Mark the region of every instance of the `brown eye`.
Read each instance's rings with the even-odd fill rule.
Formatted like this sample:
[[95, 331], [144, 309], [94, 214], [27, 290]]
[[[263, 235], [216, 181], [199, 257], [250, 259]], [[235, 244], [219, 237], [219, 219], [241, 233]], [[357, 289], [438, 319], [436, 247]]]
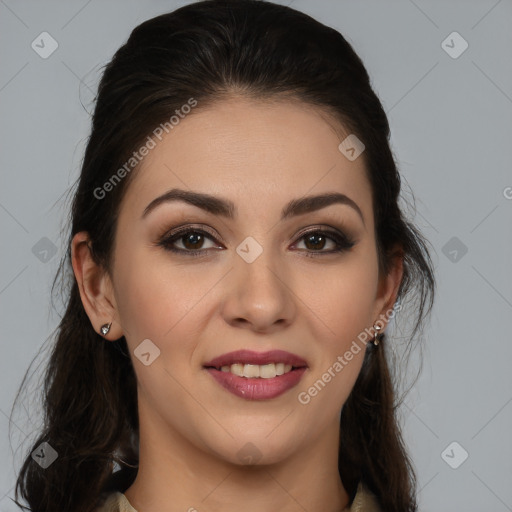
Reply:
[[186, 249], [190, 249], [194, 250], [201, 249], [201, 247], [204, 242], [204, 237], [201, 233], [195, 232], [189, 232], [180, 238], [182, 242]]
[[325, 247], [326, 241], [329, 237], [319, 233], [308, 234], [305, 238], [304, 236], [305, 244], [309, 248], [307, 249], [320, 250]]
[[[189, 227], [164, 236], [158, 244], [169, 251], [190, 256], [201, 256], [209, 249], [216, 246], [204, 248], [204, 244], [206, 240], [215, 241], [215, 238], [209, 233], [200, 229], [192, 229]], [[181, 244], [183, 247], [176, 247], [177, 244]]]
[[[308, 252], [313, 254], [306, 254], [313, 256], [320, 256], [323, 254], [328, 254], [339, 253], [349, 249], [355, 245], [354, 241], [350, 239], [344, 234], [332, 231], [318, 230], [314, 230], [302, 235], [300, 241], [304, 240], [304, 243]], [[323, 250], [328, 242], [334, 243], [334, 247], [330, 250]]]

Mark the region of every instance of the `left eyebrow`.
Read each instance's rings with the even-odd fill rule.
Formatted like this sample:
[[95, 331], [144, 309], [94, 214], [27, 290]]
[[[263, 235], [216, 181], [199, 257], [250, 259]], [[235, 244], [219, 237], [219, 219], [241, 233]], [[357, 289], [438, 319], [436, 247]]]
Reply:
[[[158, 206], [164, 203], [176, 201], [182, 201], [202, 209], [212, 214], [231, 219], [236, 218], [236, 206], [232, 201], [214, 196], [209, 194], [179, 189], [172, 189], [151, 201], [147, 206], [142, 215], [143, 219], [153, 210]], [[313, 196], [307, 196], [292, 200], [286, 204], [281, 213], [281, 220], [308, 213], [327, 207], [334, 204], [342, 204], [347, 205], [354, 209], [365, 223], [364, 217], [360, 208], [352, 199], [345, 195], [340, 193], [327, 193]]]

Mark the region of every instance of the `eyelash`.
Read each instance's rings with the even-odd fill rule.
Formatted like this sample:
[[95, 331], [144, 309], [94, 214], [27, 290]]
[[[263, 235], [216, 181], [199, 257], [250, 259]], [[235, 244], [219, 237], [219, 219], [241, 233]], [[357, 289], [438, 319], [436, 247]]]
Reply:
[[[202, 229], [186, 226], [161, 237], [157, 245], [162, 247], [167, 251], [183, 255], [194, 257], [201, 257], [211, 249], [190, 250], [180, 249], [171, 246], [173, 243], [188, 234], [192, 233], [204, 235], [216, 242], [214, 235]], [[318, 250], [320, 251], [310, 251], [306, 250], [306, 256], [315, 258], [325, 255], [329, 255], [341, 253], [347, 251], [355, 245], [355, 241], [344, 234], [329, 230], [319, 229], [313, 229], [301, 234], [296, 243], [299, 242], [308, 236], [315, 234], [325, 236], [333, 241], [338, 245], [335, 249], [328, 251]]]

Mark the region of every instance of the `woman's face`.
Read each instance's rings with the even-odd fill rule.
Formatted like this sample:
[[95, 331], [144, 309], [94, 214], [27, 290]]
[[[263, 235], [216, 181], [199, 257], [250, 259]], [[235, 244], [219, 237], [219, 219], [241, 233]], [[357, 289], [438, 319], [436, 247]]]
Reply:
[[[146, 156], [128, 188], [118, 218], [112, 278], [116, 322], [126, 337], [137, 378], [141, 430], [147, 434], [170, 433], [193, 447], [235, 463], [242, 463], [246, 454], [263, 463], [277, 462], [339, 427], [339, 415], [359, 373], [366, 348], [362, 342], [349, 361], [344, 356], [364, 329], [370, 328], [383, 312], [399, 279], [379, 282], [370, 186], [365, 175], [363, 156], [351, 161], [339, 150], [341, 128], [319, 110], [299, 102], [270, 102], [233, 98], [196, 111], [180, 121]], [[232, 375], [229, 354], [240, 349], [254, 352], [285, 351], [297, 357], [290, 374], [258, 379]], [[266, 365], [233, 367], [233, 371], [262, 372], [265, 377], [288, 369], [284, 354], [273, 354], [260, 360], [234, 355], [232, 363], [259, 362]], [[182, 200], [154, 200], [177, 188], [188, 194], [206, 194], [202, 208]], [[349, 198], [320, 208], [322, 202], [306, 201], [308, 197], [337, 193]], [[208, 362], [225, 355], [230, 372], [205, 367]], [[307, 391], [318, 381], [316, 393]], [[171, 240], [178, 227], [181, 232]]]

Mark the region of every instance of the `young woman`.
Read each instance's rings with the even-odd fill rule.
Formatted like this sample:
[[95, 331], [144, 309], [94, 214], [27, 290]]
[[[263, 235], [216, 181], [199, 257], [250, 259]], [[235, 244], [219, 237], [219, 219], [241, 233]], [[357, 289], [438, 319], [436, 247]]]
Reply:
[[[60, 269], [70, 282], [69, 298], [45, 376], [45, 425], [19, 473], [16, 491], [35, 512], [137, 511], [142, 512], [211, 511], [401, 511], [416, 511], [414, 470], [405, 450], [395, 412], [397, 405], [389, 357], [393, 339], [384, 334], [393, 316], [412, 324], [410, 343], [414, 344], [433, 303], [435, 281], [426, 241], [399, 209], [400, 179], [389, 145], [389, 124], [362, 63], [342, 34], [289, 7], [253, 0], [196, 2], [138, 25], [107, 66], [99, 86], [91, 132], [73, 202], [69, 251]], [[53, 455], [52, 463], [41, 464], [32, 455], [34, 451]]]

